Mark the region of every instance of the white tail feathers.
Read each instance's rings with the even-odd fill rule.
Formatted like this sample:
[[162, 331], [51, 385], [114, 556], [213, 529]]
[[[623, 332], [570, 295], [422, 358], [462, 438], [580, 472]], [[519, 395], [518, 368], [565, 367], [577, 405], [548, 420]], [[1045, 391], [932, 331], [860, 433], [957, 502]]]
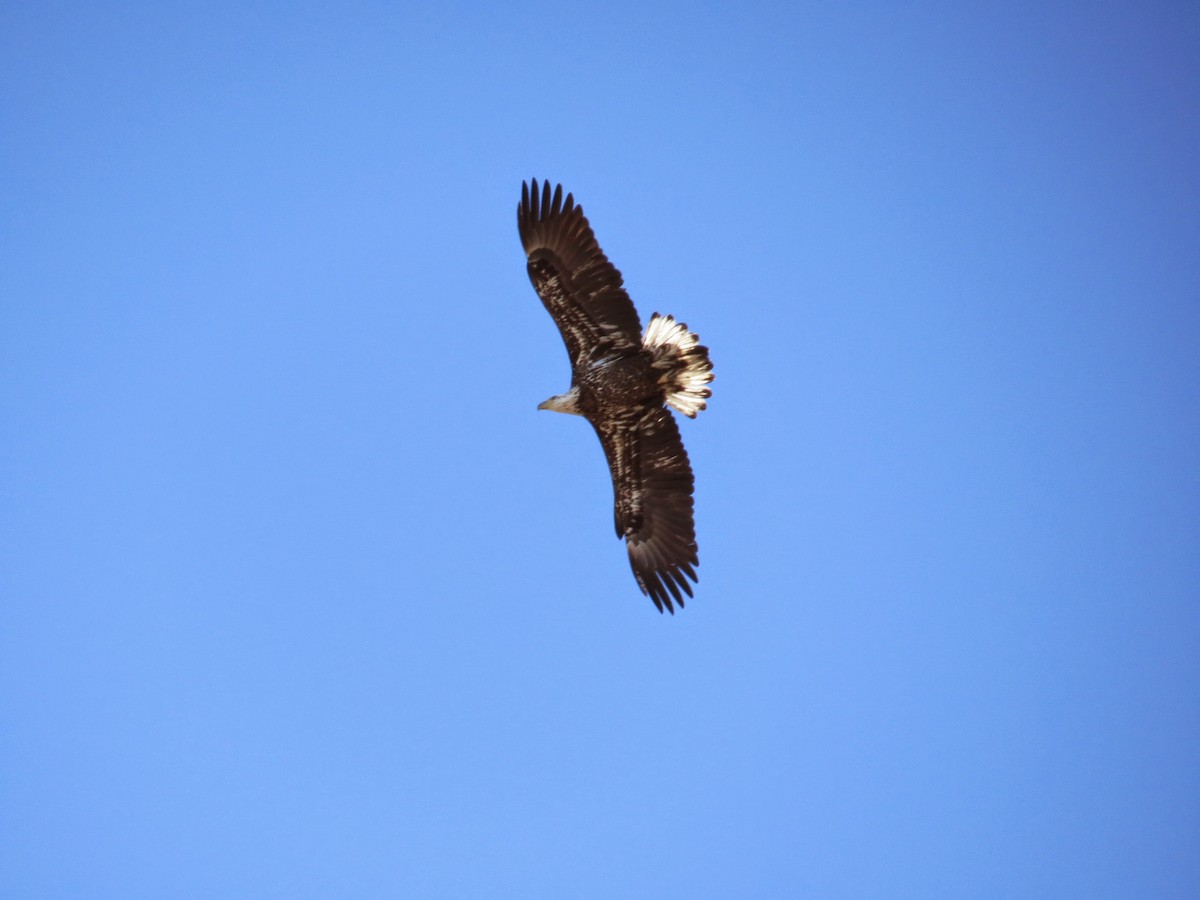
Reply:
[[705, 386], [713, 380], [712, 366], [707, 348], [699, 344], [699, 337], [688, 330], [685, 324], [676, 322], [671, 315], [663, 317], [654, 312], [647, 326], [643, 339], [643, 349], [651, 353], [651, 367], [658, 372], [659, 385], [663, 388], [666, 403], [688, 417], [695, 418], [698, 412], [706, 408], [706, 402], [712, 391]]

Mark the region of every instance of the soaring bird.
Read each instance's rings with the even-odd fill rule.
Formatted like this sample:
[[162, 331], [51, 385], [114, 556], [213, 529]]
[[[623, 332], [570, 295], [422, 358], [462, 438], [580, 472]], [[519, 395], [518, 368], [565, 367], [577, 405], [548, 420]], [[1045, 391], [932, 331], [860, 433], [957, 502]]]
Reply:
[[698, 560], [693, 514], [694, 476], [670, 407], [693, 419], [706, 406], [713, 374], [708, 351], [685, 324], [654, 312], [643, 334], [637, 311], [623, 286], [622, 276], [601, 250], [581, 206], [557, 184], [553, 190], [535, 180], [524, 184], [516, 218], [531, 283], [562, 334], [571, 364], [571, 389], [542, 402], [538, 408], [585, 417], [595, 429], [607, 458], [613, 485], [616, 534], [625, 539], [634, 578], [660, 611], [674, 612], [674, 604], [684, 607], [684, 595], [692, 598]]

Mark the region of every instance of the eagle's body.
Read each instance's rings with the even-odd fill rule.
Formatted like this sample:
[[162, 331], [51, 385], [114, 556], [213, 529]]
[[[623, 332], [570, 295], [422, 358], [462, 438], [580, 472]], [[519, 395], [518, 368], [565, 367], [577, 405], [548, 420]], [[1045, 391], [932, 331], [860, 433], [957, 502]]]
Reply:
[[576, 413], [591, 419], [600, 418], [641, 407], [648, 403], [662, 404], [661, 392], [654, 389], [656, 380], [647, 358], [640, 352], [626, 352], [587, 364], [575, 373], [573, 392], [563, 396], [571, 396], [577, 409], [556, 410]]
[[673, 612], [672, 600], [683, 607], [683, 593], [690, 597], [698, 559], [693, 520], [693, 474], [669, 405], [692, 417], [705, 408], [713, 369], [706, 350], [682, 323], [654, 314], [643, 336], [637, 312], [623, 287], [622, 277], [598, 246], [585, 215], [568, 193], [564, 203], [561, 186], [539, 192], [538, 181], [524, 186], [518, 213], [519, 233], [527, 256], [530, 279], [563, 336], [572, 365], [571, 390], [542, 403], [539, 408], [584, 416], [593, 425], [603, 446], [613, 479], [615, 523], [618, 536], [625, 538], [635, 578], [659, 609]]

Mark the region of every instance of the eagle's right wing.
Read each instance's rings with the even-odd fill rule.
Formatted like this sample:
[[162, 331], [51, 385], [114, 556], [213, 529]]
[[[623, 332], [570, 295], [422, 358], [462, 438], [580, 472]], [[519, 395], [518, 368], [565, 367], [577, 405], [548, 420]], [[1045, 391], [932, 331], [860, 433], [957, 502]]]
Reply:
[[594, 423], [608, 460], [613, 481], [617, 535], [625, 537], [632, 571], [644, 594], [648, 594], [659, 609], [674, 612], [672, 600], [683, 608], [685, 595], [692, 597], [691, 582], [698, 581], [694, 567], [699, 565], [693, 514], [693, 473], [674, 418], [667, 409], [659, 406], [640, 409], [631, 419]]
[[621, 274], [609, 261], [599, 246], [581, 207], [575, 205], [572, 194], [567, 194], [564, 203], [561, 185], [556, 186], [552, 196], [547, 183], [541, 190], [535, 178], [531, 187], [523, 183], [518, 215], [519, 234], [527, 256], [528, 273], [535, 289], [558, 326], [567, 348], [573, 368], [577, 368], [609, 352], [636, 349], [641, 346], [641, 326], [635, 307], [624, 289]]

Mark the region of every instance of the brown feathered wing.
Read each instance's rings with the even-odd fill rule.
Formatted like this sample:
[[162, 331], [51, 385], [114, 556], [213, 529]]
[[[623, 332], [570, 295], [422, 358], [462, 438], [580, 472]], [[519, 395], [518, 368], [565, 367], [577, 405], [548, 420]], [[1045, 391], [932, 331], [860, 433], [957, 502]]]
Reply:
[[535, 178], [530, 187], [523, 183], [518, 215], [519, 234], [526, 254], [529, 276], [539, 296], [560, 330], [574, 369], [612, 350], [631, 350], [641, 346], [641, 325], [635, 308], [624, 288], [621, 274], [609, 261], [599, 246], [581, 207], [575, 205], [573, 197], [569, 192], [564, 200], [561, 184], [551, 193], [547, 183], [541, 191]]
[[699, 565], [693, 514], [694, 476], [675, 421], [670, 412], [662, 407], [648, 407], [622, 419], [593, 423], [606, 453], [613, 481], [616, 534], [626, 539], [631, 568], [642, 591], [649, 595], [660, 611], [674, 612], [673, 602], [683, 608], [685, 596], [693, 596], [688, 579], [698, 580], [693, 566]]

